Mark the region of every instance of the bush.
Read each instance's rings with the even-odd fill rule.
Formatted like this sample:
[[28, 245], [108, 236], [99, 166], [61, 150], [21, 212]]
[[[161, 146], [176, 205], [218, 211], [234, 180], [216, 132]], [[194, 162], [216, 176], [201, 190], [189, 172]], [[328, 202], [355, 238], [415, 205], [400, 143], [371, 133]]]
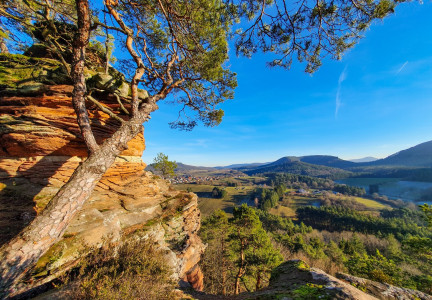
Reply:
[[222, 189], [218, 187], [214, 187], [212, 191], [212, 197], [214, 198], [218, 198], [222, 199], [226, 198], [228, 194], [226, 190], [224, 189]]
[[115, 246], [109, 249], [98, 250], [85, 259], [80, 268], [78, 278], [74, 288], [71, 292], [71, 299], [154, 299], [175, 299], [174, 291], [175, 283], [172, 277], [172, 271], [165, 261], [164, 255], [162, 250], [156, 248], [153, 243], [148, 241], [130, 241], [119, 247], [116, 252]]

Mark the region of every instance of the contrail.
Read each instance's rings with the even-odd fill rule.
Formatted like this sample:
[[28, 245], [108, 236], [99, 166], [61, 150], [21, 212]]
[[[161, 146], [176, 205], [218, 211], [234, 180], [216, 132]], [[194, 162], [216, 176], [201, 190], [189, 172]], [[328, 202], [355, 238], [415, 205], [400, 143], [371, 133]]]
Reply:
[[398, 70], [395, 75], [398, 75], [405, 67], [408, 63], [408, 61], [406, 61]]
[[335, 118], [337, 118], [338, 112], [341, 105], [340, 94], [341, 86], [343, 82], [346, 78], [347, 77], [346, 72], [347, 67], [346, 66], [340, 75], [338, 81], [338, 87], [336, 95], [335, 104]]

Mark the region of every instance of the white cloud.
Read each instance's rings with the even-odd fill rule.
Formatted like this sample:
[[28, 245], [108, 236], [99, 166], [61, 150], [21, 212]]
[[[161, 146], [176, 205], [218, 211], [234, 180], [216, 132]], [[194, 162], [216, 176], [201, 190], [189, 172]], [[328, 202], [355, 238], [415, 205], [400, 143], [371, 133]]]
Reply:
[[336, 119], [339, 111], [339, 109], [342, 103], [340, 97], [340, 92], [342, 83], [346, 80], [347, 76], [346, 71], [347, 67], [346, 66], [340, 75], [338, 81], [338, 85], [335, 102], [335, 117]]
[[209, 140], [205, 139], [196, 139], [192, 141], [184, 144], [184, 146], [188, 147], [192, 147], [207, 148], [209, 143]]
[[395, 75], [397, 75], [405, 68], [408, 63], [408, 61], [406, 61], [397, 71]]

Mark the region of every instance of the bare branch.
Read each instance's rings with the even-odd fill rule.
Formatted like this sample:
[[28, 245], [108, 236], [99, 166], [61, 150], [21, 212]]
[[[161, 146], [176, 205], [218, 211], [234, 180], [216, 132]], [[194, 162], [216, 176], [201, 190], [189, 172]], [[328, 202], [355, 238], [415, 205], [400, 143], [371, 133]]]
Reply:
[[74, 81], [74, 87], [72, 95], [72, 102], [77, 116], [77, 120], [84, 140], [91, 154], [100, 148], [99, 147], [92, 131], [87, 110], [85, 104], [86, 85], [84, 72], [86, 48], [89, 42], [90, 32], [90, 12], [87, 0], [76, 0], [76, 4], [78, 12], [78, 31], [74, 38], [73, 57], [71, 76]]
[[125, 122], [124, 121], [123, 119], [118, 116], [109, 109], [102, 104], [97, 100], [90, 95], [86, 95], [88, 96], [86, 98], [94, 104], [102, 111], [107, 114], [112, 118], [113, 118], [121, 123]]

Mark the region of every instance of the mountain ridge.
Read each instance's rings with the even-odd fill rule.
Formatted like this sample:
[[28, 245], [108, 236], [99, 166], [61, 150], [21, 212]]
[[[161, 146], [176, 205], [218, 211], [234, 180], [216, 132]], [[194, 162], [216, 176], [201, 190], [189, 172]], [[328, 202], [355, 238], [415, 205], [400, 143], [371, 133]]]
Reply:
[[370, 165], [377, 166], [381, 165], [394, 166], [399, 166], [422, 167], [432, 167], [432, 141], [426, 141], [428, 142], [421, 143], [409, 148], [397, 152], [383, 159], [367, 163], [364, 165]]
[[[394, 153], [382, 159], [378, 159], [374, 161], [358, 162], [348, 161], [332, 155], [284, 156], [272, 162], [264, 163], [242, 163], [225, 166], [211, 167], [195, 166], [179, 163], [176, 172], [187, 174], [196, 174], [196, 172], [212, 173], [213, 175], [218, 172], [239, 172], [238, 175], [245, 174], [252, 175], [273, 172], [279, 172], [320, 177], [326, 177], [336, 179], [355, 175], [360, 176], [393, 177], [397, 176], [412, 180], [428, 181], [432, 180], [432, 141], [428, 141]], [[147, 169], [151, 169], [151, 164]]]
[[215, 169], [227, 169], [248, 170], [265, 166], [272, 166], [286, 163], [301, 162], [305, 163], [349, 170], [356, 167], [375, 166], [393, 166], [416, 167], [432, 167], [432, 141], [427, 141], [406, 149], [398, 151], [384, 158], [380, 159], [370, 156], [358, 159], [345, 160], [333, 155], [317, 155], [295, 156], [284, 156], [272, 162], [264, 163], [241, 163], [224, 166], [212, 167]]

